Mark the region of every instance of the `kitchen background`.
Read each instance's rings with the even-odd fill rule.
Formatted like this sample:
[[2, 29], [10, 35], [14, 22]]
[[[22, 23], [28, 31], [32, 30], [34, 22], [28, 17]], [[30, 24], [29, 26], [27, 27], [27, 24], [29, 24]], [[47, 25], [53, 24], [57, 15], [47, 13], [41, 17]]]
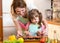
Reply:
[[[3, 31], [4, 39], [8, 38], [9, 35], [14, 34], [16, 35], [16, 29], [12, 19], [10, 11], [11, 7], [12, 0], [2, 0], [2, 4], [3, 12]], [[40, 9], [38, 10], [42, 12], [44, 18], [46, 18], [46, 12], [45, 14], [46, 9], [51, 9], [51, 0], [32, 0], [34, 1], [34, 5], [38, 7], [36, 8]], [[60, 39], [60, 33], [59, 35], [60, 31], [59, 33], [60, 29], [60, 25], [56, 25], [48, 23], [48, 27], [47, 25], [48, 29], [47, 27], [48, 31], [48, 37], [51, 39], [53, 39], [54, 35], [54, 30], [56, 30], [59, 41]], [[53, 16], [55, 16], [54, 13]], [[29, 1], [30, 1], [31, 0], [29, 0]], [[53, 9], [54, 9], [54, 8], [53, 7]]]

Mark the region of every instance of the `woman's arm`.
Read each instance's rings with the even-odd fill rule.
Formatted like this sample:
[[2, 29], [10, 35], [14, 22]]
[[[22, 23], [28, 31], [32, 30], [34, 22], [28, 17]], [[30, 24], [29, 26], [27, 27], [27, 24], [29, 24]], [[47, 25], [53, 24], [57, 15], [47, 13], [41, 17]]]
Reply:
[[44, 25], [46, 29], [47, 27], [47, 21], [44, 19], [42, 19], [42, 25], [43, 23], [42, 27]]
[[48, 36], [48, 25], [46, 20], [44, 18], [42, 21], [42, 33], [46, 36]]
[[15, 17], [12, 17], [14, 23], [16, 27], [17, 33], [18, 38], [20, 36], [22, 36], [22, 29]]

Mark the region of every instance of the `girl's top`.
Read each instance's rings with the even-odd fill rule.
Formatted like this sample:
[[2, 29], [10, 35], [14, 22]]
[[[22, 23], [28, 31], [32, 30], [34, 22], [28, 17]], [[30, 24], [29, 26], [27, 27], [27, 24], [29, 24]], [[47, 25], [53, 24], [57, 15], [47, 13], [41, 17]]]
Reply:
[[39, 29], [39, 25], [37, 24], [32, 24], [32, 22], [29, 26], [28, 32], [29, 31], [31, 36], [36, 36], [38, 34], [36, 34]]

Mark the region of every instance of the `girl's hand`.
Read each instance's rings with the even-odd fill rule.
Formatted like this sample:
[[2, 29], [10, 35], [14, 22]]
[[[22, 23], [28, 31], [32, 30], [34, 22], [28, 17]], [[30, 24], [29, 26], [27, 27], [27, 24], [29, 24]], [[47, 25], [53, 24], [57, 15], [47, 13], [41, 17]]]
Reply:
[[27, 35], [30, 35], [29, 31], [25, 31], [23, 32]]

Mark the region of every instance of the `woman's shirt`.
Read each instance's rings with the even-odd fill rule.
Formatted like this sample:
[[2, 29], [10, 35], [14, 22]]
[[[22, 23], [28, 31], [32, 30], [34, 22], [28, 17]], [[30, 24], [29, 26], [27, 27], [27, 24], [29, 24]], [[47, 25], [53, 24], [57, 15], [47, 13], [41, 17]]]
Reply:
[[29, 24], [29, 20], [26, 18], [19, 16], [18, 15], [17, 20], [22, 30], [22, 34], [24, 35], [24, 31], [28, 29]]
[[19, 17], [19, 19], [18, 20], [24, 24], [28, 24], [27, 23], [29, 20], [28, 19], [23, 17]]

